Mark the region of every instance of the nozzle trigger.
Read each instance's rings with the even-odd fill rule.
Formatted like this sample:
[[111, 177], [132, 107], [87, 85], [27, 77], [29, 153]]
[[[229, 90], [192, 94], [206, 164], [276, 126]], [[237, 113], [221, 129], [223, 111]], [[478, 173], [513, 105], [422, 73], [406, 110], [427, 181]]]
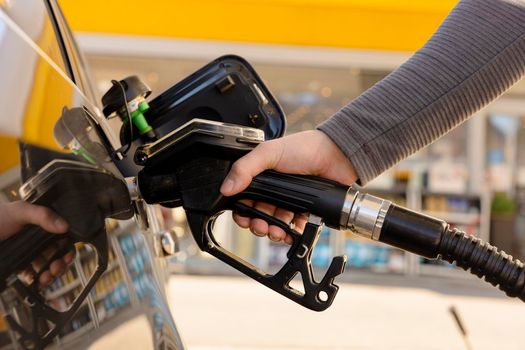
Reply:
[[[276, 274], [270, 274], [256, 267], [222, 247], [213, 236], [213, 225], [217, 215], [210, 217], [200, 214], [187, 212], [187, 217], [193, 232], [202, 232], [201, 236], [193, 234], [201, 249], [207, 252], [241, 272], [273, 290], [305, 307], [315, 311], [323, 311], [331, 305], [339, 288], [334, 282], [335, 278], [343, 272], [346, 264], [346, 256], [338, 256], [333, 259], [325, 275], [319, 283], [315, 281], [311, 263], [311, 256], [321, 230], [322, 225], [321, 221], [310, 220], [307, 224], [303, 233], [299, 233], [283, 222], [254, 208], [237, 202], [230, 209], [246, 217], [262, 219], [270, 225], [278, 226], [293, 238], [293, 243], [287, 254], [288, 260]], [[304, 289], [304, 293], [292, 287], [290, 283], [299, 273], [301, 277]]]

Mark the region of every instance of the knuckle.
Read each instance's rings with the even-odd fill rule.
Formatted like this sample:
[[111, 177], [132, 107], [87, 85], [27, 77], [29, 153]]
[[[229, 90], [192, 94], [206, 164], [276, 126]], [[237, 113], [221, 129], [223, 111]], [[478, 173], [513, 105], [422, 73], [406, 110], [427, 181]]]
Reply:
[[280, 228], [276, 226], [270, 226], [269, 228], [269, 232], [274, 238], [283, 239], [286, 235], [286, 234], [283, 229]]
[[238, 159], [240, 160], [235, 161], [232, 166], [231, 169], [231, 171], [235, 172], [240, 170], [241, 166], [239, 165], [242, 163], [242, 159]]
[[251, 222], [250, 229], [255, 235], [262, 236], [266, 235], [268, 232], [268, 227], [267, 223], [263, 220], [259, 219], [253, 219]]
[[233, 220], [234, 220], [236, 224], [243, 228], [248, 228], [250, 225], [250, 219], [245, 217], [244, 217], [234, 214], [233, 216]]
[[244, 168], [242, 162], [243, 164], [242, 159], [240, 159], [233, 164], [230, 171], [235, 176], [242, 176], [244, 172], [243, 171]]

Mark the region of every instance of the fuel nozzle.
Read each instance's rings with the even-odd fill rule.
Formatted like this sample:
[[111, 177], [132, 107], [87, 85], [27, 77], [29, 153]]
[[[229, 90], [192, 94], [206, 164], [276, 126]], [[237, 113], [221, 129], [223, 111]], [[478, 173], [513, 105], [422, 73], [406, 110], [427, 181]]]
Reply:
[[[184, 207], [192, 233], [199, 247], [267, 286], [305, 306], [318, 311], [326, 309], [331, 303], [337, 291], [337, 286], [333, 284], [334, 278], [343, 272], [346, 260], [343, 256], [335, 257], [322, 281], [318, 284], [308, 277], [311, 272], [310, 257], [322, 225], [341, 230], [350, 230], [357, 234], [416, 254], [431, 259], [441, 258], [471, 272], [503, 290], [510, 296], [515, 296], [525, 301], [525, 267], [521, 262], [476, 238], [456, 229], [451, 229], [446, 222], [396, 205], [389, 201], [330, 180], [312, 176], [286, 174], [268, 170], [256, 176], [245, 190], [232, 197], [224, 197], [220, 192], [220, 187], [234, 161], [251, 150], [262, 141], [255, 130], [224, 123], [194, 120], [151, 144], [142, 146], [136, 150], [135, 161], [143, 166], [136, 181], [128, 182], [133, 192], [148, 203]], [[276, 276], [262, 273], [218, 245], [213, 236], [213, 223], [216, 217], [226, 210], [232, 210], [245, 217], [261, 219], [271, 225], [278, 226], [293, 238], [293, 243], [288, 254], [289, 260]], [[302, 235], [295, 231], [290, 225], [256, 209], [242, 204], [242, 200], [268, 203], [295, 213], [309, 213], [311, 219]], [[306, 294], [301, 295], [290, 289], [289, 283], [299, 271], [302, 275]], [[323, 301], [317, 295], [321, 292], [329, 293], [329, 299]]]

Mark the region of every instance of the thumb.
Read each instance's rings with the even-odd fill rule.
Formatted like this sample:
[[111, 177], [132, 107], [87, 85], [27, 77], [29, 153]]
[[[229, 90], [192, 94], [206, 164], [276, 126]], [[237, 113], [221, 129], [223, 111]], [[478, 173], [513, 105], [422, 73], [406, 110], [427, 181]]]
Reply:
[[66, 221], [49, 208], [43, 206], [31, 204], [23, 201], [13, 203], [11, 213], [14, 220], [21, 226], [28, 224], [38, 225], [48, 232], [55, 233], [63, 233], [67, 231], [68, 225]]
[[246, 189], [254, 177], [265, 170], [274, 168], [278, 161], [282, 152], [279, 143], [268, 141], [260, 144], [249, 153], [238, 160], [234, 163], [229, 173], [226, 177], [220, 189], [221, 193], [226, 196], [232, 196]]

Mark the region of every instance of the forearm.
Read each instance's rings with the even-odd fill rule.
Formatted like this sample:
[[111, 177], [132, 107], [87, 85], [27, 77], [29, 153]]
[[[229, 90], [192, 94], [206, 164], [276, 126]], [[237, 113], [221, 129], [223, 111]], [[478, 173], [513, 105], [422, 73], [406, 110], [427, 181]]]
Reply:
[[432, 142], [453, 128], [500, 95], [525, 75], [525, 0], [463, 0], [456, 6], [430, 40], [405, 63], [384, 79], [342, 109], [330, 119], [318, 127], [332, 139], [352, 162], [357, 172], [361, 183], [366, 183], [399, 161]]

